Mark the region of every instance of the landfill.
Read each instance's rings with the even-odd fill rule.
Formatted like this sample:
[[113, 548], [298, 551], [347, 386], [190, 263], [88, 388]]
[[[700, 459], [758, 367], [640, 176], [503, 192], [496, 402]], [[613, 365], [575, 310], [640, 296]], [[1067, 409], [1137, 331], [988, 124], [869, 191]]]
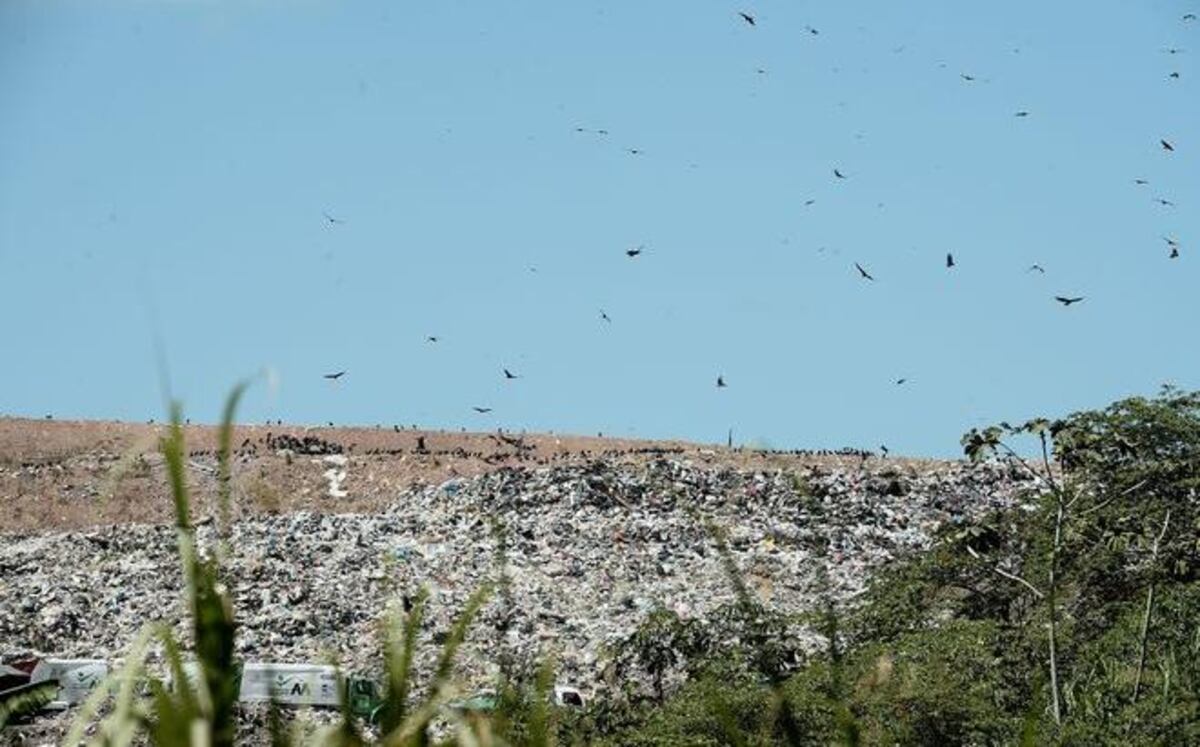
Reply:
[[[1007, 466], [951, 461], [904, 465], [877, 458], [767, 470], [735, 469], [688, 458], [659, 458], [646, 461], [599, 458], [537, 468], [518, 467], [402, 490], [384, 509], [361, 514], [303, 513], [252, 516], [232, 524], [224, 552], [225, 575], [235, 601], [238, 656], [245, 661], [333, 663], [358, 676], [379, 677], [381, 622], [427, 589], [429, 597], [417, 671], [428, 673], [454, 620], [480, 585], [506, 579], [473, 625], [457, 661], [456, 678], [466, 694], [496, 685], [501, 651], [527, 662], [554, 655], [559, 686], [573, 688], [589, 700], [604, 688], [608, 653], [652, 611], [663, 606], [684, 617], [702, 618], [735, 598], [710, 528], [719, 527], [749, 588], [771, 608], [787, 614], [812, 609], [828, 596], [847, 605], [865, 590], [874, 570], [929, 547], [934, 531], [947, 523], [961, 523], [1019, 501], [1030, 485]], [[0, 663], [40, 656], [86, 659], [118, 659], [146, 624], [165, 621], [185, 643], [189, 638], [175, 530], [167, 525], [122, 524], [75, 532], [0, 535]], [[217, 552], [218, 523], [207, 519], [197, 529], [201, 551]], [[324, 466], [353, 475], [359, 457], [340, 455]]]

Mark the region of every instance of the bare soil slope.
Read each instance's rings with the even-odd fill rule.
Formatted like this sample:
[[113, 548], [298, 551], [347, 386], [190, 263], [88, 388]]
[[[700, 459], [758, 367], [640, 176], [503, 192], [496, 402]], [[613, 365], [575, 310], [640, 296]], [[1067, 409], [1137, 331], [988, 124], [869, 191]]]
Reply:
[[[646, 441], [550, 434], [466, 433], [378, 428], [336, 428], [277, 425], [245, 425], [235, 428], [235, 512], [240, 516], [311, 511], [321, 513], [376, 512], [399, 494], [413, 485], [439, 484], [454, 477], [471, 477], [506, 467], [564, 465], [604, 457], [639, 462], [666, 456], [714, 466], [742, 469], [792, 469], [819, 464], [832, 468], [860, 463], [862, 456], [795, 452], [770, 452], [729, 449], [676, 441]], [[0, 533], [27, 533], [54, 530], [76, 530], [104, 524], [170, 522], [171, 504], [156, 442], [167, 433], [164, 425], [0, 418]], [[215, 491], [217, 428], [190, 424], [185, 431], [196, 512], [209, 513]], [[341, 456], [354, 465], [332, 492], [328, 471], [337, 471]], [[931, 462], [890, 459], [897, 466], [934, 466]]]

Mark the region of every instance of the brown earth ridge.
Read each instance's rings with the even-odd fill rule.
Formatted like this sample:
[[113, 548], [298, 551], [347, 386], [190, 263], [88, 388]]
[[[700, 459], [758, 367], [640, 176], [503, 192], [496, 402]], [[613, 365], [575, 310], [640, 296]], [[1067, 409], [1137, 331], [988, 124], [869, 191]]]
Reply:
[[[552, 434], [468, 433], [385, 427], [315, 427], [280, 425], [238, 425], [234, 432], [234, 518], [305, 511], [320, 513], [369, 513], [382, 510], [399, 493], [413, 486], [435, 485], [457, 477], [472, 477], [506, 468], [530, 468], [578, 464], [598, 459], [643, 463], [664, 457], [692, 461], [705, 466], [743, 470], [790, 470], [816, 466], [844, 468], [869, 460], [879, 464], [880, 456], [849, 451], [777, 451], [719, 447], [678, 441], [659, 441]], [[0, 534], [82, 530], [95, 526], [130, 523], [170, 523], [172, 507], [157, 441], [168, 433], [167, 425], [102, 421], [63, 421], [4, 417], [0, 419]], [[185, 429], [190, 483], [197, 517], [211, 514], [216, 491], [217, 427], [188, 424]], [[343, 455], [355, 465], [340, 486], [347, 495], [331, 498], [325, 456]], [[897, 467], [933, 468], [947, 461], [891, 458], [886, 462]]]

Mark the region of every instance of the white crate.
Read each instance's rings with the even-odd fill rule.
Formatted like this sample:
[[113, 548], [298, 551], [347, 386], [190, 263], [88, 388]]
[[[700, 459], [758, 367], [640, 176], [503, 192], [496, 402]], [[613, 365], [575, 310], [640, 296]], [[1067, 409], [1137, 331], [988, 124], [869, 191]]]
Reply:
[[274, 702], [287, 705], [337, 707], [341, 705], [341, 694], [335, 670], [334, 666], [309, 664], [247, 663], [243, 667], [240, 695], [239, 700], [243, 702]]
[[55, 699], [45, 707], [51, 708], [65, 708], [70, 705], [82, 703], [90, 693], [109, 673], [107, 661], [92, 659], [47, 659], [39, 660], [30, 675], [30, 683], [36, 683], [56, 679], [59, 683], [59, 689]]

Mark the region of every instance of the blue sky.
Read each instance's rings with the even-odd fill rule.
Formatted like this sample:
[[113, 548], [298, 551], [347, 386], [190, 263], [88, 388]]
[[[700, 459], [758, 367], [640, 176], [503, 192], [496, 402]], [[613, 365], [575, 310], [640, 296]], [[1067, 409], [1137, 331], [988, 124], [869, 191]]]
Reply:
[[[0, 300], [4, 329], [0, 413], [139, 420], [162, 416], [152, 339], [162, 329], [173, 389], [196, 420], [214, 419], [229, 385], [268, 367], [277, 384], [252, 389], [242, 419], [544, 430], [722, 441], [731, 426], [737, 440], [784, 448], [858, 446], [919, 455], [956, 454], [959, 434], [974, 425], [1091, 407], [1167, 383], [1200, 387], [1200, 346], [1194, 344], [1200, 255], [1200, 22], [1183, 20], [1196, 2], [998, 3], [612, 2], [40, 2], [12, 0], [0, 4]], [[1063, 309], [1054, 295], [1086, 295], [1085, 302]], [[1181, 243], [1173, 261], [1164, 235]], [[348, 370], [336, 385], [321, 374]], [[877, 280], [859, 279], [854, 261]]]

